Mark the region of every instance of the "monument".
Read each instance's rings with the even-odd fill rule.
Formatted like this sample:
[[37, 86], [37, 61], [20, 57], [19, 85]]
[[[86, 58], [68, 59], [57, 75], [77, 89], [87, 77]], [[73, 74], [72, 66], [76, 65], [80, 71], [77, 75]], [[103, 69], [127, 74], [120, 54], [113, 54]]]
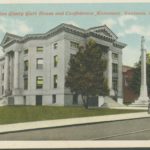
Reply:
[[144, 48], [144, 44], [145, 40], [143, 35], [141, 38], [141, 81], [140, 94], [139, 98], [131, 105], [144, 106], [148, 106], [149, 100], [147, 89], [146, 73], [146, 49]]

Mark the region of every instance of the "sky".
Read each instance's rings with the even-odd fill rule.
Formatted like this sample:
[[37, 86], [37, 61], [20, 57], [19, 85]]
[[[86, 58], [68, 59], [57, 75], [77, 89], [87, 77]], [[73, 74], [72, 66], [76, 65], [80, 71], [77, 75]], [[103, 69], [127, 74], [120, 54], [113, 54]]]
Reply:
[[[38, 33], [43, 33], [48, 31], [59, 24], [64, 23], [72, 24], [81, 28], [87, 29], [91, 27], [100, 26], [106, 24], [118, 37], [118, 41], [122, 42], [127, 44], [126, 48], [123, 49], [123, 64], [125, 65], [134, 66], [135, 63], [138, 62], [140, 55], [140, 51], [141, 43], [140, 45], [141, 36], [145, 36], [145, 47], [148, 53], [150, 50], [150, 3], [86, 3], [82, 4], [76, 3], [68, 3], [66, 4], [6, 4], [0, 4], [0, 42], [1, 42], [6, 32], [12, 33], [18, 35], [23, 36], [27, 34]], [[87, 14], [84, 15], [73, 15], [74, 12], [83, 12]], [[44, 14], [39, 16], [40, 12], [49, 13], [49, 15]], [[1, 49], [2, 49], [0, 46], [0, 54], [2, 54]], [[18, 12], [17, 16], [13, 14]]]

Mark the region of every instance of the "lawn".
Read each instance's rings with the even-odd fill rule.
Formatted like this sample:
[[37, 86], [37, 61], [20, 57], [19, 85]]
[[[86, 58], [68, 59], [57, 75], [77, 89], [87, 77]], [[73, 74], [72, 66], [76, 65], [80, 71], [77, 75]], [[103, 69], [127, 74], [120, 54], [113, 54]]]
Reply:
[[68, 118], [82, 117], [93, 116], [110, 115], [115, 114], [130, 113], [135, 112], [139, 112], [142, 110], [123, 110], [102, 108], [92, 109], [86, 109], [82, 107], [61, 107], [43, 106], [3, 106], [5, 107], [0, 107], [0, 124], [6, 124], [22, 122], [36, 121], [45, 120], [59, 119]]

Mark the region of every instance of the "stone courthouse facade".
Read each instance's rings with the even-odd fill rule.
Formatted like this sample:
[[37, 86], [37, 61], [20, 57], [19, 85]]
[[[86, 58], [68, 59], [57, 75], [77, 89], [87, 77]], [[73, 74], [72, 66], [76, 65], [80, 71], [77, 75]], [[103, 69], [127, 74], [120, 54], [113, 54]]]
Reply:
[[1, 43], [3, 49], [4, 55], [0, 59], [0, 95], [1, 101], [7, 105], [61, 105], [61, 106], [77, 104], [81, 104], [81, 98], [71, 94], [69, 89], [65, 88], [65, 78], [69, 65], [69, 61], [71, 56], [77, 53], [79, 45], [85, 46], [86, 42], [90, 39], [94, 39], [105, 51], [105, 56], [108, 61], [108, 65], [107, 70], [105, 74], [107, 78], [108, 82], [108, 86], [110, 90], [110, 95], [116, 94], [120, 98], [122, 98], [122, 49], [127, 45], [117, 41], [117, 37], [106, 25], [87, 29], [87, 30], [79, 28], [75, 26], [67, 24], [61, 24], [47, 32], [42, 34], [29, 34], [22, 37], [14, 34], [6, 33]]

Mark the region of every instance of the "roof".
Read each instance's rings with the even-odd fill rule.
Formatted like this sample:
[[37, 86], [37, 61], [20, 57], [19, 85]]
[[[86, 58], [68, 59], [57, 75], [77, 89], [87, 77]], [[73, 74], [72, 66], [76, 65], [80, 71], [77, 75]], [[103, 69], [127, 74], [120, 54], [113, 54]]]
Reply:
[[98, 26], [90, 28], [88, 30], [96, 32], [100, 32], [103, 31], [107, 32], [107, 34], [115, 39], [118, 39], [117, 35], [113, 32], [112, 31], [111, 29], [110, 31], [110, 27], [109, 29], [107, 25], [102, 25], [104, 26]]
[[125, 44], [117, 41], [117, 37], [118, 38], [105, 24], [104, 26], [100, 26], [87, 29], [87, 30], [74, 26], [74, 25], [62, 23], [62, 24], [59, 25], [45, 33], [37, 34], [28, 34], [24, 36], [20, 36], [9, 33], [6, 33], [0, 45], [3, 47], [4, 47], [8, 46], [14, 42], [24, 42], [30, 39], [37, 39], [46, 38], [50, 36], [53, 36], [63, 31], [67, 32], [84, 37], [92, 35], [98, 38], [105, 39], [106, 41], [110, 41], [111, 42], [115, 44], [113, 45], [120, 47], [118, 48], [123, 48], [127, 45]]
[[136, 67], [126, 66], [128, 65], [123, 65], [123, 72], [128, 72], [126, 71], [131, 70], [135, 68]]

